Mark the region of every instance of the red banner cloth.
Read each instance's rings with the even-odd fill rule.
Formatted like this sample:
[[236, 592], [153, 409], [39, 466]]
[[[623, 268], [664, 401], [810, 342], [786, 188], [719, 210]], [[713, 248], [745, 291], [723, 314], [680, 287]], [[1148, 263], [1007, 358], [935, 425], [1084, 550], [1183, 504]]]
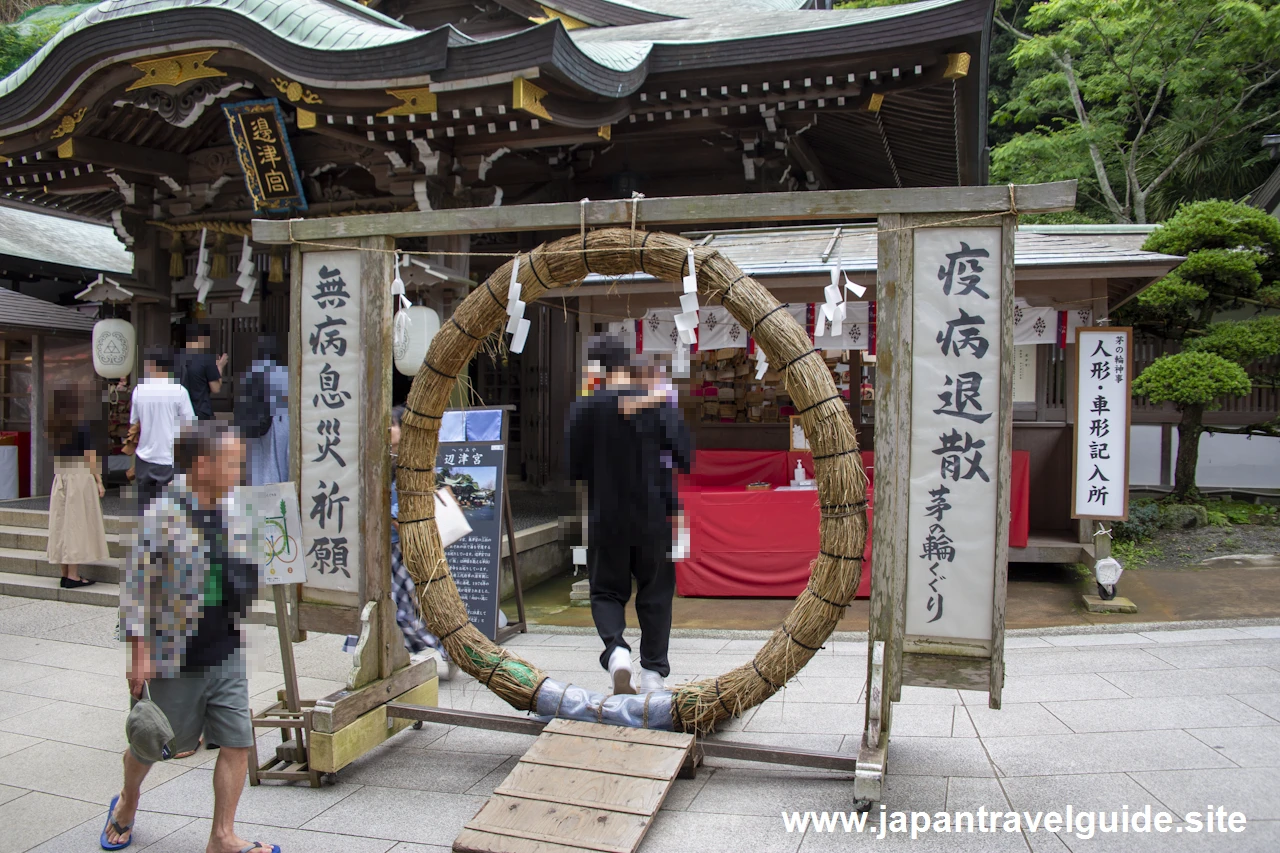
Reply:
[[723, 450], [697, 450], [695, 454], [695, 464], [687, 481], [689, 486], [696, 488], [741, 488], [753, 482], [768, 482], [775, 486], [785, 486], [790, 482], [791, 473], [787, 466], [789, 456], [783, 451]]
[[[772, 455], [781, 460], [787, 483], [798, 459], [811, 476], [812, 462], [809, 453], [773, 451], [698, 451], [693, 474], [683, 481], [680, 496], [691, 533], [691, 558], [677, 563], [677, 593], [686, 597], [793, 597], [804, 589], [818, 551], [818, 500], [816, 491], [745, 491], [745, 483], [761, 480], [775, 482], [780, 462], [764, 458]], [[1025, 451], [1012, 452], [1010, 547], [1026, 547], [1028, 528], [1029, 454]], [[856, 598], [868, 598], [870, 591], [871, 541], [869, 536], [864, 552], [864, 569]], [[862, 452], [869, 479], [874, 483], [874, 455]], [[868, 484], [868, 530], [873, 518], [873, 487]]]

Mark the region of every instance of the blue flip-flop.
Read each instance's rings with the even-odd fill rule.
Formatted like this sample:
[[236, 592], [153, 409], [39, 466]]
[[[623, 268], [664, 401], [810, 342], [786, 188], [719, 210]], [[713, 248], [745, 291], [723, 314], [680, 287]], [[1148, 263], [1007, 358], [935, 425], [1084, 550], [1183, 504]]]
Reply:
[[[241, 849], [238, 853], [252, 853], [257, 850], [266, 849], [264, 845], [260, 842], [253, 842], [253, 843]], [[281, 849], [279, 845], [272, 845], [269, 850], [269, 853], [281, 853]]]
[[[119, 798], [119, 794], [111, 800], [105, 826], [100, 834], [100, 845], [103, 850], [112, 851], [122, 850], [130, 846], [132, 842], [133, 825], [122, 826], [115, 822], [114, 814]], [[118, 835], [128, 834], [127, 840], [113, 844], [107, 840], [107, 831], [113, 828]], [[279, 853], [278, 848], [272, 853]]]

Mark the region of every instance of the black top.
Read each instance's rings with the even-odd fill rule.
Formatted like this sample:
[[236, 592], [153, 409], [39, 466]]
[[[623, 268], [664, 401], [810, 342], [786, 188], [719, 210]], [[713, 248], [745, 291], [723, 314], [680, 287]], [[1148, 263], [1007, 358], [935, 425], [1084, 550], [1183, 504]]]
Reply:
[[227, 547], [227, 528], [225, 519], [219, 510], [190, 510], [191, 519], [203, 535], [208, 547], [209, 568], [202, 594], [202, 605], [195, 632], [188, 642], [181, 669], [182, 672], [206, 672], [222, 664], [239, 648], [241, 641], [238, 623], [256, 592], [257, 566], [230, 556]]
[[213, 418], [210, 383], [222, 380], [214, 354], [207, 352], [191, 352], [183, 355], [179, 370], [180, 382], [188, 391], [196, 418], [204, 420]]
[[629, 418], [619, 412], [619, 391], [604, 391], [577, 401], [572, 405], [567, 433], [567, 454], [570, 480], [587, 482], [590, 507], [589, 523], [594, 533], [635, 544], [670, 537], [670, 520], [679, 510], [673, 468], [688, 473], [693, 461], [692, 438], [678, 410], [664, 405], [641, 409]]
[[82, 457], [88, 450], [95, 449], [90, 432], [87, 426], [81, 425], [66, 437], [66, 441], [56, 449], [55, 455], [59, 457]]

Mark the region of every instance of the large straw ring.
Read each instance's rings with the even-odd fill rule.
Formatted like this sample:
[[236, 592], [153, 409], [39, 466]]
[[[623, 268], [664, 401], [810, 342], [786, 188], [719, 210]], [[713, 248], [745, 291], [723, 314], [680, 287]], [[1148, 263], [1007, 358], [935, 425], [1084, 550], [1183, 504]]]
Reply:
[[[866, 480], [850, 415], [823, 359], [804, 330], [765, 288], [712, 248], [698, 247], [683, 237], [652, 232], [637, 241], [628, 229], [604, 229], [557, 240], [522, 256], [518, 273], [524, 302], [531, 303], [549, 289], [579, 282], [591, 271], [605, 275], [623, 275], [642, 270], [662, 280], [677, 281], [684, 275], [688, 249], [694, 248], [699, 292], [704, 300], [720, 299], [742, 326], [755, 329], [756, 344], [763, 347], [771, 367], [784, 373], [785, 387], [800, 415], [813, 454], [820, 512], [820, 553], [813, 565], [810, 581], [784, 621], [752, 661], [715, 678], [688, 683], [672, 689], [671, 729], [703, 733], [765, 700], [793, 678], [829, 637], [859, 586], [866, 533]], [[455, 309], [454, 322], [441, 326], [412, 385], [403, 422], [398, 474], [402, 520], [433, 518], [434, 469], [441, 419], [455, 382], [486, 338], [502, 329], [512, 262], [508, 261]], [[417, 585], [424, 618], [455, 662], [515, 708], [524, 711], [537, 707], [537, 692], [547, 677], [540, 669], [495, 645], [470, 624], [466, 609], [451, 578], [435, 523], [400, 524], [405, 562]]]

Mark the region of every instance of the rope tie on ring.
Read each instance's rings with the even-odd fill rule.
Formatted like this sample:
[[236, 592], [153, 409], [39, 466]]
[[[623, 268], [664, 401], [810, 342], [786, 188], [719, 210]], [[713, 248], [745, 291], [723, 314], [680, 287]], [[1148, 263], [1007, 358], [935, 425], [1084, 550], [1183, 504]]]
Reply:
[[500, 649], [499, 659], [493, 666], [485, 682], [486, 689], [490, 689], [490, 685], [494, 676], [501, 665], [503, 661], [507, 659], [507, 654], [505, 649]]
[[629, 248], [634, 248], [634, 236], [635, 236], [639, 202], [646, 197], [644, 194], [637, 191], [633, 191], [630, 201], [631, 207], [631, 218], [630, 229]]
[[750, 334], [754, 336], [757, 329], [762, 322], [775, 313], [776, 313], [789, 307], [789, 303], [781, 303], [776, 307], [767, 312], [758, 319], [751, 327]]
[[721, 296], [721, 305], [723, 306], [725, 302], [729, 297], [734, 286], [739, 282], [749, 277], [746, 273], [743, 273], [728, 284], [724, 292]]
[[646, 232], [641, 245], [640, 249], [639, 264], [641, 272], [649, 276], [649, 274], [645, 268], [644, 261], [644, 253], [649, 239], [651, 235], [651, 232]]
[[536, 711], [537, 698], [542, 688], [549, 679], [549, 676], [544, 676], [535, 687], [531, 694], [530, 704], [527, 710], [531, 713]]
[[850, 449], [834, 453], [811, 456], [813, 460], [816, 461], [834, 458], [859, 452], [861, 448], [855, 447]]
[[814, 647], [801, 642], [795, 638], [792, 632], [785, 622], [782, 627], [782, 631], [789, 641], [807, 650], [815, 652], [823, 649], [823, 646]]
[[579, 203], [580, 205], [580, 222], [581, 252], [584, 269], [587, 273], [591, 273], [588, 262], [586, 236], [586, 206], [590, 200], [589, 198], [582, 198]]
[[715, 691], [716, 691], [717, 702], [731, 719], [734, 715], [731, 710], [725, 705], [720, 688], [720, 677], [717, 677], [714, 682]]
[[406, 412], [418, 417], [437, 421], [442, 420], [442, 415], [432, 415], [418, 411], [410, 406], [406, 403], [404, 406]]
[[847, 608], [851, 605], [847, 604], [840, 604], [824, 597], [820, 595], [810, 587], [806, 585], [805, 591], [818, 600], [832, 607], [838, 608], [842, 610]]
[[451, 315], [449, 321], [463, 334], [467, 337], [475, 341], [480, 341], [484, 339], [471, 333], [461, 326], [457, 320], [455, 315]]
[[797, 410], [796, 414], [801, 415], [806, 413], [826, 403], [837, 400], [843, 400], [841, 393], [833, 396], [820, 400], [804, 408]]
[[761, 672], [761, 671], [755, 660], [753, 660], [752, 665], [753, 669], [758, 677], [768, 685], [774, 692], [778, 691], [781, 687], [773, 682]]

